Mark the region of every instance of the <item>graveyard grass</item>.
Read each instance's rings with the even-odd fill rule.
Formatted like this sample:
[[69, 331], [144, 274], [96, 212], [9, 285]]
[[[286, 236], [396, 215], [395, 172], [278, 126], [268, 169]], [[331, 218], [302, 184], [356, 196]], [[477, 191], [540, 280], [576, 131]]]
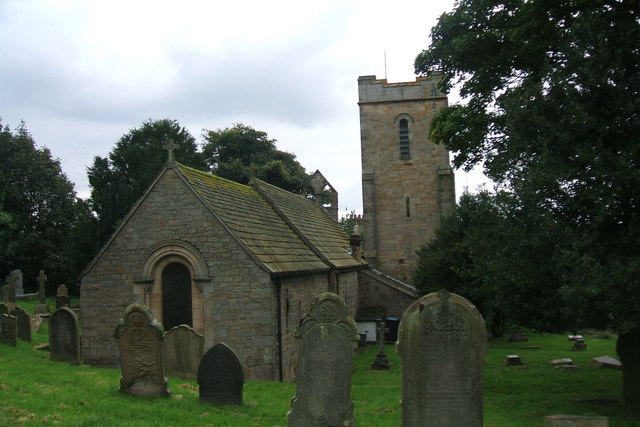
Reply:
[[[33, 350], [36, 345], [48, 342], [47, 329], [44, 324], [31, 343], [19, 341], [17, 348], [0, 343], [0, 425], [20, 425], [109, 426], [286, 426], [291, 397], [295, 394], [295, 384], [268, 382], [249, 382], [244, 385], [244, 406], [217, 407], [199, 402], [197, 383], [169, 376], [172, 398], [138, 398], [118, 393], [120, 370], [80, 366], [48, 360], [48, 352]], [[545, 415], [566, 414], [609, 417], [611, 426], [640, 426], [640, 409], [621, 406], [621, 371], [592, 366], [591, 358], [604, 355], [615, 356], [615, 338], [598, 338], [597, 334], [585, 334], [589, 350], [579, 352], [573, 351], [565, 335], [529, 333], [529, 342], [513, 343], [500, 339], [491, 340], [484, 367], [484, 426], [541, 426]], [[363, 351], [359, 350], [354, 358], [352, 397], [357, 426], [401, 426], [401, 371], [400, 360], [391, 344], [384, 347], [391, 363], [391, 371], [371, 371], [370, 366], [377, 352], [377, 346], [370, 346]], [[580, 367], [575, 371], [563, 371], [550, 366], [550, 360], [570, 357]], [[504, 357], [510, 354], [519, 354], [527, 368], [505, 367]], [[574, 399], [603, 399], [616, 398], [618, 403], [601, 404], [575, 402]], [[19, 303], [30, 313], [34, 312], [35, 305]], [[543, 348], [524, 348], [537, 345]]]

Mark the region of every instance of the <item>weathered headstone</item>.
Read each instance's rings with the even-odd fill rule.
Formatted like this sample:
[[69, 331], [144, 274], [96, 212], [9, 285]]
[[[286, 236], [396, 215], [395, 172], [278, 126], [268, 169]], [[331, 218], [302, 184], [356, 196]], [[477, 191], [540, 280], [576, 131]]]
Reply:
[[553, 415], [545, 417], [545, 427], [609, 427], [608, 417], [593, 417], [569, 415]]
[[199, 385], [199, 397], [200, 401], [210, 403], [216, 405], [242, 405], [244, 378], [242, 367], [237, 357], [232, 350], [222, 343], [219, 343], [207, 351], [200, 362], [197, 373], [197, 381]]
[[82, 363], [80, 340], [79, 325], [77, 316], [72, 310], [67, 307], [63, 307], [56, 310], [52, 315], [49, 321], [49, 337], [50, 359], [56, 361], [78, 364]]
[[513, 342], [526, 342], [528, 341], [528, 337], [524, 332], [520, 331], [515, 331], [512, 335], [508, 340], [508, 341]]
[[298, 372], [296, 392], [288, 418], [288, 426], [355, 426], [351, 396], [351, 379], [354, 345], [359, 339], [358, 331], [355, 321], [346, 314], [346, 306], [342, 296], [327, 292], [321, 294], [313, 300], [307, 314], [295, 331], [295, 336], [298, 341]]
[[56, 294], [56, 309], [58, 309], [64, 307], [69, 307], [70, 303], [67, 286], [63, 284], [59, 286], [58, 286]]
[[17, 337], [24, 341], [31, 342], [32, 338], [31, 329], [31, 317], [23, 308], [18, 306], [10, 313], [16, 318], [17, 330]]
[[14, 275], [10, 273], [5, 279], [7, 284], [5, 287], [3, 297], [4, 303], [6, 304], [10, 313], [16, 306], [16, 298], [15, 279]]
[[593, 360], [591, 361], [596, 365], [600, 367], [605, 368], [622, 369], [622, 365], [620, 361], [612, 357], [608, 356], [602, 356], [591, 359]]
[[520, 356], [518, 355], [507, 355], [505, 358], [505, 366], [523, 366], [523, 363]]
[[23, 280], [23, 275], [21, 271], [22, 270], [14, 270], [10, 272], [13, 279], [13, 285], [16, 298], [17, 297], [22, 296], [26, 293], [24, 293]]
[[587, 350], [587, 345], [583, 338], [578, 338], [580, 339], [576, 339], [572, 348], [572, 350], [577, 351]]
[[38, 293], [39, 302], [36, 308], [35, 313], [48, 313], [50, 310], [48, 305], [46, 301], [45, 284], [47, 280], [46, 274], [45, 276], [44, 271], [45, 270], [41, 270], [37, 279], [39, 284]]
[[461, 296], [442, 290], [424, 296], [410, 306], [405, 312], [400, 323], [397, 350], [402, 360], [402, 375], [403, 427], [456, 426], [483, 426], [483, 357], [487, 348], [487, 333], [483, 317], [472, 304]]
[[371, 365], [371, 369], [376, 370], [389, 370], [390, 364], [388, 357], [384, 351], [384, 347], [386, 331], [385, 322], [379, 319], [377, 327], [377, 338], [378, 342], [379, 350], [374, 360]]
[[115, 337], [119, 346], [122, 375], [120, 382], [120, 392], [137, 396], [168, 396], [170, 392], [167, 379], [164, 375], [162, 352], [163, 329], [159, 322], [155, 320], [149, 307], [139, 304], [132, 304], [126, 310], [115, 331]]
[[164, 335], [164, 361], [166, 374], [172, 375], [191, 380], [196, 379], [199, 364], [203, 354], [203, 350], [204, 338], [192, 328], [186, 325], [180, 325], [173, 328]]
[[16, 318], [7, 314], [0, 314], [0, 342], [10, 345], [15, 346], [17, 345], [17, 335]]

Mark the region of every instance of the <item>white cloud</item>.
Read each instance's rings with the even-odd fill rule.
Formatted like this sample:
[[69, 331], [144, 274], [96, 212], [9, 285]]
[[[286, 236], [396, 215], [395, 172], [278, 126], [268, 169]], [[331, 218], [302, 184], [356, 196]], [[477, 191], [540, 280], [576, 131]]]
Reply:
[[234, 2], [143, 0], [86, 1], [82, 0], [6, 0], [0, 3], [0, 47], [4, 57], [0, 64], [0, 114], [4, 125], [15, 127], [22, 118], [38, 144], [49, 147], [82, 196], [88, 196], [87, 168], [95, 155], [105, 156], [121, 136], [147, 119], [175, 118], [198, 139], [202, 129], [224, 128], [239, 122], [267, 132], [282, 150], [293, 152], [309, 172], [320, 169], [340, 193], [340, 209], [359, 209], [361, 205], [359, 120], [357, 102], [357, 76], [373, 74], [394, 81], [413, 81], [413, 59], [428, 43], [429, 30], [441, 13], [452, 8], [453, 0], [434, 1], [400, 0], [392, 3], [375, 0], [305, 2], [291, 0], [270, 2], [243, 0]]

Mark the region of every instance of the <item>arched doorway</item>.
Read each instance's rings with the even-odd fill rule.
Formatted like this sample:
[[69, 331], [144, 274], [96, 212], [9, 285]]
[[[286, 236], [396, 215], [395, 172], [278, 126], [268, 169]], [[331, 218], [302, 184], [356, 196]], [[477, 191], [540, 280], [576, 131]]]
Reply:
[[191, 274], [188, 268], [184, 264], [177, 262], [172, 262], [165, 266], [162, 272], [162, 322], [165, 330], [169, 330], [174, 327], [183, 324], [193, 327], [192, 306], [191, 281]]

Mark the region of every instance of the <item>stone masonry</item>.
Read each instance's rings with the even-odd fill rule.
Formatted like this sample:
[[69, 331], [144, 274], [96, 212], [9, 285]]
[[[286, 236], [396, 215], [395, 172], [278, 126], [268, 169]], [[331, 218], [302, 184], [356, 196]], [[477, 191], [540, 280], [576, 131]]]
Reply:
[[[362, 76], [358, 79], [361, 137], [363, 199], [364, 215], [364, 257], [371, 266], [403, 281], [409, 281], [416, 262], [415, 251], [431, 237], [442, 216], [450, 212], [455, 204], [454, 176], [449, 164], [449, 152], [443, 147], [434, 144], [427, 139], [432, 118], [437, 111], [447, 106], [447, 97], [437, 89], [438, 75], [426, 77], [418, 77], [415, 82], [389, 83], [374, 76]], [[400, 124], [403, 119], [408, 126], [409, 156], [400, 154]]]

